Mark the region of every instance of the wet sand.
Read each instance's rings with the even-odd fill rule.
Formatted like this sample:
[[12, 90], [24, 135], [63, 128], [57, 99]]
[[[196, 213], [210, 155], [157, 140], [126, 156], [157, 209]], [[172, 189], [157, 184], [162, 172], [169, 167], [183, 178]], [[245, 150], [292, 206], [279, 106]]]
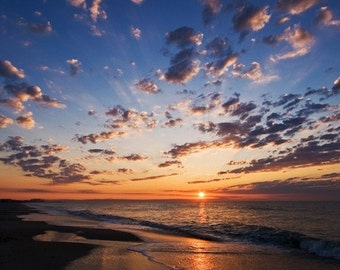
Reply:
[[14, 202], [0, 202], [0, 268], [5, 270], [14, 269], [110, 269], [139, 269], [143, 270], [150, 269], [160, 270], [165, 268], [150, 261], [145, 257], [138, 253], [130, 251], [126, 248], [130, 246], [141, 242], [142, 240], [131, 233], [105, 229], [52, 225], [46, 223], [42, 221], [24, 221], [17, 216], [26, 215], [35, 211], [23, 204]]

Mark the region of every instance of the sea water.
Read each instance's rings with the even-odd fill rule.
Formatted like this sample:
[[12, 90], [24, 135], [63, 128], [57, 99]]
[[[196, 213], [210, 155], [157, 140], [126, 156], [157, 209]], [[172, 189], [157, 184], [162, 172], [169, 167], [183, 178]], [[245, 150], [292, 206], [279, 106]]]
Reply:
[[139, 201], [96, 200], [92, 201], [66, 201], [55, 203], [47, 203], [49, 207], [67, 212], [72, 215], [80, 216], [108, 223], [138, 226], [144, 229], [156, 229], [189, 237], [221, 243], [236, 242], [254, 244], [264, 246], [268, 245], [286, 249], [298, 250], [324, 257], [340, 260], [340, 202], [236, 202], [214, 201]]
[[[319, 257], [340, 260], [340, 202], [243, 202], [209, 201], [202, 200], [198, 201], [170, 201], [162, 200], [158, 201], [100, 200], [91, 201], [73, 201], [49, 202], [44, 204], [45, 208], [63, 211], [69, 214], [99, 221], [107, 227], [114, 224], [146, 231], [156, 230], [197, 239], [209, 241], [209, 245], [203, 246], [204, 252], [222, 252], [228, 244], [257, 247], [260, 253], [262, 248], [271, 247], [284, 251], [312, 254]], [[135, 247], [136, 251], [147, 254], [157, 251], [172, 252], [192, 252], [196, 247], [178, 242], [162, 244], [158, 243], [147, 244]]]

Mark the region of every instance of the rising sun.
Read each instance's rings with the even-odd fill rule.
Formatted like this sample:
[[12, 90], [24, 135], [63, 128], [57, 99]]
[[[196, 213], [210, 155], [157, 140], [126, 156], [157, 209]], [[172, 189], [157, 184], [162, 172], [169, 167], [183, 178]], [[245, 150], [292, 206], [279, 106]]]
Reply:
[[203, 199], [205, 197], [205, 193], [201, 191], [201, 192], [198, 193], [198, 197], [201, 199]]

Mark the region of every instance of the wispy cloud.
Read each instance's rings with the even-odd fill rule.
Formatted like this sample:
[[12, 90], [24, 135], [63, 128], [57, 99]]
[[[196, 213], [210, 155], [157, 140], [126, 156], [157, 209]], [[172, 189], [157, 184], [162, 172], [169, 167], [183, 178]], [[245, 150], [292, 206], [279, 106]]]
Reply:
[[162, 178], [174, 176], [179, 175], [176, 173], [171, 173], [173, 174], [163, 175], [157, 175], [145, 177], [139, 178], [133, 178], [129, 180], [131, 181], [139, 181], [154, 180]]

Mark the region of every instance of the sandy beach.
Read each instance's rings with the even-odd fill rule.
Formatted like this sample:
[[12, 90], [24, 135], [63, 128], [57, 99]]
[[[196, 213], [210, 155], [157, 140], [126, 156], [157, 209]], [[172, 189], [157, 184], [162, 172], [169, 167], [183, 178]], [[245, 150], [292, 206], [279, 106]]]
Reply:
[[[297, 269], [317, 270], [322, 269], [334, 270], [339, 268], [339, 262], [331, 259], [322, 259], [317, 256], [286, 252], [269, 247], [232, 243], [221, 243], [199, 239], [168, 234], [157, 231], [135, 231], [131, 229], [125, 230], [123, 226], [117, 229], [102, 228], [97, 221], [70, 216], [59, 216], [52, 213], [40, 213], [24, 204], [13, 202], [0, 202], [0, 269], [72, 269], [153, 270], [178, 269], [209, 270], [230, 269], [274, 270]], [[223, 252], [215, 252], [223, 248]]]
[[[135, 243], [142, 242], [139, 238], [130, 233], [111, 230], [80, 227], [50, 225], [42, 221], [24, 221], [16, 216], [26, 215], [32, 212], [33, 210], [21, 203], [9, 202], [2, 202], [0, 205], [0, 268], [5, 269], [94, 269], [151, 269], [160, 270], [165, 268], [148, 260], [147, 258], [136, 252], [129, 251], [127, 248]], [[46, 235], [46, 232], [50, 232], [45, 242], [42, 236], [40, 239], [34, 237], [41, 235]], [[99, 241], [110, 242], [110, 246]]]

